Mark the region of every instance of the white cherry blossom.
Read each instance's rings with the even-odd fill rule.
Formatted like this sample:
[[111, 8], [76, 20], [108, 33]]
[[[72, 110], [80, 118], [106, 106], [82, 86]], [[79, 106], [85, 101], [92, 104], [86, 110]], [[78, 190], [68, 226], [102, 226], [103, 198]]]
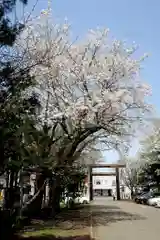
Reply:
[[30, 72], [35, 78], [37, 85], [29, 91], [36, 91], [40, 96], [42, 107], [40, 118], [42, 122], [47, 120], [48, 124], [52, 125], [55, 120], [61, 117], [70, 118], [76, 127], [84, 129], [90, 124], [98, 127], [111, 135], [131, 133], [134, 132], [139, 124], [138, 119], [143, 118], [145, 111], [149, 109], [145, 99], [151, 92], [150, 88], [147, 84], [143, 84], [140, 77], [141, 63], [141, 59], [136, 59], [132, 56], [137, 48], [135, 44], [131, 47], [127, 47], [125, 42], [110, 39], [108, 29], [101, 29], [91, 30], [84, 41], [79, 41], [75, 42], [70, 40], [70, 27], [66, 21], [63, 25], [54, 24], [51, 18], [43, 12], [39, 18], [30, 23], [17, 41], [15, 48], [21, 50], [24, 55], [22, 64], [26, 64], [31, 69]]

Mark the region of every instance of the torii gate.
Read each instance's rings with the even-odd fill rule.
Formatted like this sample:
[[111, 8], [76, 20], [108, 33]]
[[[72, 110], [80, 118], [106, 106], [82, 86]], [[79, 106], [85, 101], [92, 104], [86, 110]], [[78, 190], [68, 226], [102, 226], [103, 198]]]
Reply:
[[[125, 168], [126, 166], [126, 164], [93, 164], [88, 166], [88, 175], [89, 179], [88, 177], [89, 189], [89, 198], [91, 202], [93, 199], [93, 178], [91, 177], [96, 176], [116, 176], [116, 188], [117, 196], [117, 200], [120, 200], [120, 187], [119, 172], [119, 168]], [[115, 172], [101, 173], [94, 173], [92, 172], [93, 168], [115, 168]]]

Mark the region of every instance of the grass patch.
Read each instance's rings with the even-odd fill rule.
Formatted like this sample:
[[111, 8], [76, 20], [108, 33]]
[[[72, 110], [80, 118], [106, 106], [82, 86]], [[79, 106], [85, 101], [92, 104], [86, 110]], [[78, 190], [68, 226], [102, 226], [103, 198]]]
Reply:
[[83, 228], [83, 230], [81, 229], [74, 229], [64, 230], [54, 227], [56, 228], [52, 227], [54, 228], [46, 228], [42, 230], [39, 230], [31, 232], [32, 231], [26, 232], [20, 235], [27, 238], [28, 237], [40, 237], [50, 235], [50, 236], [61, 237], [68, 237], [81, 236], [88, 235], [89, 233], [89, 228]]
[[[79, 207], [73, 210], [71, 210], [65, 209], [60, 214], [56, 216], [56, 218], [48, 220], [36, 219], [32, 219], [32, 220], [29, 226], [25, 226], [23, 230], [18, 234], [21, 238], [19, 239], [34, 240], [40, 239], [43, 240], [52, 239], [64, 239], [69, 240], [73, 238], [78, 239], [84, 240], [86, 239], [90, 239], [90, 217], [88, 217], [88, 210], [84, 209], [84, 207]], [[65, 207], [64, 203], [62, 201], [61, 206], [61, 208]], [[87, 214], [87, 217], [83, 216]], [[78, 236], [81, 238], [76, 238]], [[85, 213], [82, 212], [85, 211]]]

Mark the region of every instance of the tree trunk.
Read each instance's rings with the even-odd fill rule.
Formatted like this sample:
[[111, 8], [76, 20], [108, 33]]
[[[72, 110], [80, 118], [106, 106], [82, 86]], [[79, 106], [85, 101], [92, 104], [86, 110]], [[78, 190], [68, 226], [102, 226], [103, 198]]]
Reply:
[[55, 195], [53, 199], [52, 207], [54, 207], [55, 211], [56, 214], [60, 212], [60, 202], [61, 194], [61, 190], [60, 186], [56, 186], [55, 191]]
[[6, 187], [5, 192], [4, 208], [7, 209], [12, 209], [14, 204], [14, 200], [15, 196], [13, 187], [14, 177], [14, 173], [12, 170], [11, 172], [7, 177], [7, 183], [8, 187]]
[[17, 187], [18, 181], [18, 172], [16, 172], [15, 175], [15, 187]]
[[61, 192], [61, 187], [59, 186], [59, 182], [57, 178], [56, 180], [51, 182], [50, 187], [49, 207], [53, 208], [52, 209], [52, 216], [54, 216], [58, 213], [60, 212], [60, 201], [62, 190]]
[[36, 217], [34, 216], [39, 216], [39, 215], [41, 212], [43, 197], [44, 193], [44, 189], [43, 184], [44, 186], [45, 176], [42, 174], [40, 175], [36, 178], [36, 184], [37, 182], [36, 187], [36, 193], [39, 189], [43, 188], [42, 189], [33, 201], [30, 203], [25, 211], [26, 212], [27, 210], [27, 216], [28, 214], [30, 218], [32, 216]]
[[49, 183], [49, 196], [48, 207], [52, 208], [50, 207], [52, 207], [52, 203], [53, 193], [55, 186], [52, 180], [50, 180]]
[[7, 171], [6, 176], [6, 188], [9, 188], [9, 171]]
[[13, 220], [9, 210], [1, 211], [0, 209], [0, 239], [3, 240], [8, 240], [12, 239], [14, 231], [13, 233], [13, 230], [12, 225], [14, 221]]
[[135, 198], [134, 197], [134, 194], [133, 187], [131, 187], [131, 199]]

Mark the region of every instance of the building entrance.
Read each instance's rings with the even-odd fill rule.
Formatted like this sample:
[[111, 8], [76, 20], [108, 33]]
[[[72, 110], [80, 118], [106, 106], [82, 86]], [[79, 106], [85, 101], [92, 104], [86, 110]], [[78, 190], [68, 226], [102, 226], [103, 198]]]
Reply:
[[108, 196], [112, 196], [112, 189], [108, 189]]
[[112, 196], [112, 189], [96, 189], [94, 190], [93, 191], [93, 196], [104, 196], [108, 197]]
[[[116, 188], [117, 200], [120, 200], [120, 187], [119, 172], [119, 168], [124, 168], [127, 166], [124, 164], [93, 164], [88, 167], [88, 173], [89, 179], [88, 177], [89, 187], [89, 195], [90, 201], [93, 200], [93, 196], [112, 196], [112, 189], [96, 189], [96, 191], [93, 191], [93, 176], [116, 176]], [[98, 172], [94, 173], [92, 172], [93, 168], [114, 168], [115, 170], [115, 172], [111, 173], [96, 173]]]

